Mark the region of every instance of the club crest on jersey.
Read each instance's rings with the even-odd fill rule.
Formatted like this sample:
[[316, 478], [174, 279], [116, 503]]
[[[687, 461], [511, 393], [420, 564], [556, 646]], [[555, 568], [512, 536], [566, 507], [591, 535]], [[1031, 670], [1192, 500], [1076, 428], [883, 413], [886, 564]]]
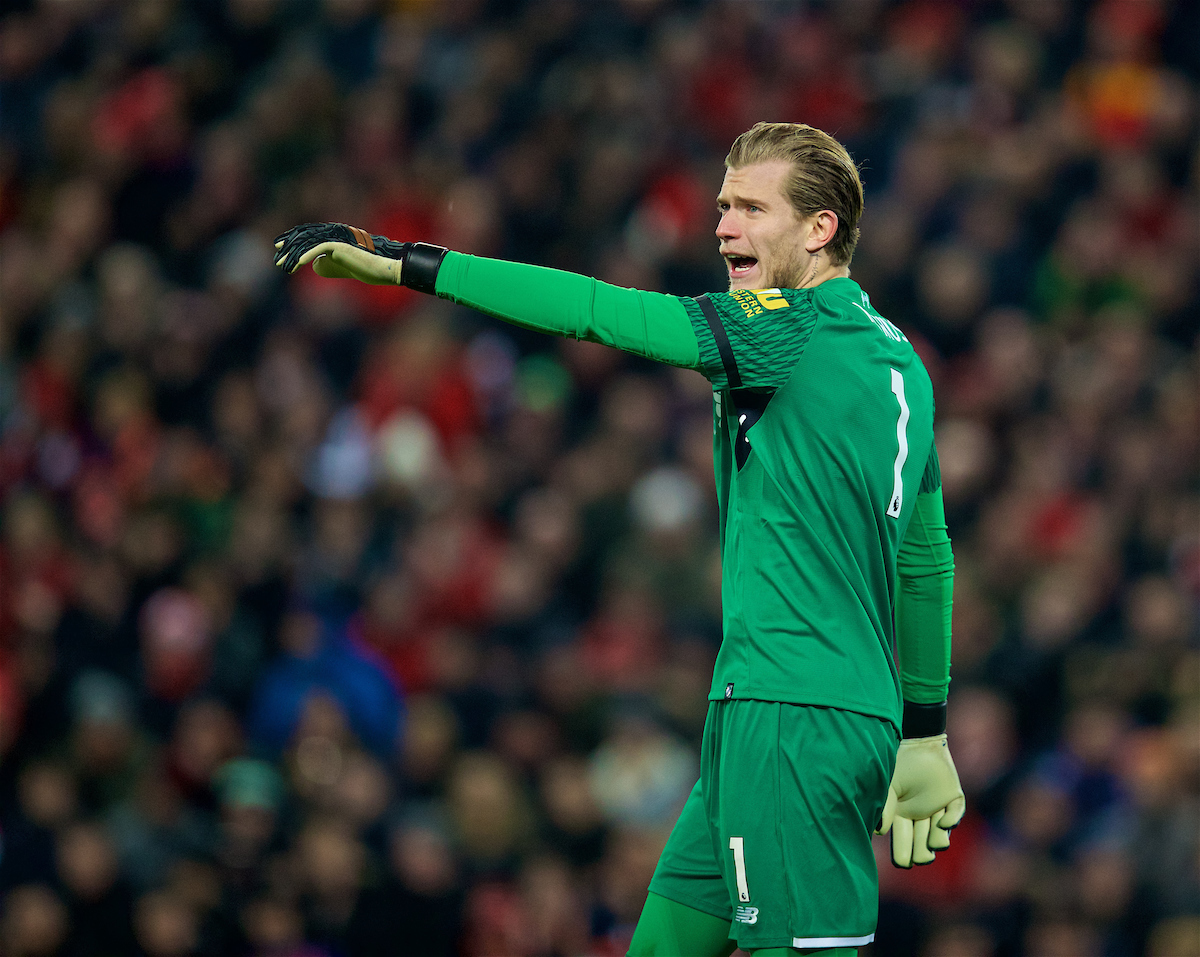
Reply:
[[738, 906], [735, 915], [735, 920], [742, 923], [752, 925], [758, 921], [759, 908], [750, 906]]

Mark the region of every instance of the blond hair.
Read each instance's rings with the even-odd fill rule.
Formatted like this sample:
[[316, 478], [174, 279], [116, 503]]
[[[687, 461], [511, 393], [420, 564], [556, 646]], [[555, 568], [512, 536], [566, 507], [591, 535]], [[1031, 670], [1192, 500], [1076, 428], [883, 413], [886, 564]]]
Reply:
[[834, 265], [849, 265], [859, 237], [859, 222], [864, 204], [862, 183], [857, 169], [846, 148], [825, 132], [802, 123], [773, 123], [759, 122], [735, 140], [725, 160], [726, 168], [736, 168], [776, 160], [788, 161], [793, 169], [783, 188], [796, 211], [804, 218], [829, 209], [838, 216], [838, 228], [826, 248]]

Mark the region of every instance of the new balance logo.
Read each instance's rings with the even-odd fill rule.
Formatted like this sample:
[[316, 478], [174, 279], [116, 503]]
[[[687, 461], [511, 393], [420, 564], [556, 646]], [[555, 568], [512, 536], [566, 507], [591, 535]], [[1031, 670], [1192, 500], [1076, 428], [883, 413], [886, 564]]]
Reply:
[[759, 910], [757, 907], [745, 906], [738, 906], [735, 915], [735, 920], [742, 923], [752, 925], [756, 923], [758, 919]]

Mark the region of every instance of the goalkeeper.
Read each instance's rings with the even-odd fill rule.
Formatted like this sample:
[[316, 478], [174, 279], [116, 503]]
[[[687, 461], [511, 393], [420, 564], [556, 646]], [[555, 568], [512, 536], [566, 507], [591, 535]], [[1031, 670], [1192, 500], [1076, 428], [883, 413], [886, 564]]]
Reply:
[[413, 287], [534, 330], [592, 341], [705, 374], [714, 389], [714, 459], [721, 528], [723, 639], [716, 661], [702, 743], [701, 774], [662, 853], [631, 946], [631, 955], [724, 956], [738, 946], [761, 957], [798, 952], [845, 955], [874, 939], [879, 887], [870, 834], [890, 830], [892, 862], [901, 867], [931, 862], [964, 812], [964, 800], [945, 737], [953, 560], [943, 514], [930, 379], [906, 337], [876, 311], [848, 272], [863, 204], [862, 184], [848, 152], [829, 135], [803, 124], [760, 123], [733, 142], [719, 196], [717, 234], [729, 277], [729, 291], [691, 299], [615, 287], [581, 275], [465, 255], [421, 243], [396, 242], [336, 223], [299, 225], [278, 238], [276, 263], [289, 273], [310, 262], [318, 275]]

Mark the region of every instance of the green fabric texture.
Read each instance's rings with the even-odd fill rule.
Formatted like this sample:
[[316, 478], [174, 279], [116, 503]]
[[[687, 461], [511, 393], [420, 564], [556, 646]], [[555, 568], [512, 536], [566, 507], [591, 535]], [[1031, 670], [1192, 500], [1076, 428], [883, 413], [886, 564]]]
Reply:
[[543, 267], [508, 262], [449, 252], [444, 259], [437, 277], [437, 295], [532, 330], [600, 343], [674, 366], [697, 369], [700, 362], [699, 350], [688, 314], [678, 297], [619, 287], [577, 274]]
[[895, 613], [897, 644], [896, 652], [903, 699], [918, 704], [935, 704], [947, 700], [950, 667], [954, 560], [946, 525], [942, 495], [940, 489], [918, 495], [913, 515], [898, 554], [897, 563], [898, 586]]
[[718, 918], [651, 892], [648, 896], [633, 936], [628, 953], [629, 957], [727, 957], [737, 946], [730, 936], [730, 921]]
[[812, 949], [797, 949], [784, 947], [755, 950], [750, 953], [755, 957], [797, 957], [801, 955], [805, 957], [855, 957], [858, 948], [841, 948], [816, 950]]
[[[716, 293], [708, 296], [720, 319], [734, 351], [743, 388], [779, 388], [786, 384], [802, 355], [817, 322], [817, 311], [814, 302], [815, 289], [787, 290], [738, 290], [728, 293]], [[718, 391], [729, 388], [729, 382], [713, 332], [699, 304], [693, 299], [683, 299], [683, 304], [690, 318], [700, 348], [701, 370]]]

